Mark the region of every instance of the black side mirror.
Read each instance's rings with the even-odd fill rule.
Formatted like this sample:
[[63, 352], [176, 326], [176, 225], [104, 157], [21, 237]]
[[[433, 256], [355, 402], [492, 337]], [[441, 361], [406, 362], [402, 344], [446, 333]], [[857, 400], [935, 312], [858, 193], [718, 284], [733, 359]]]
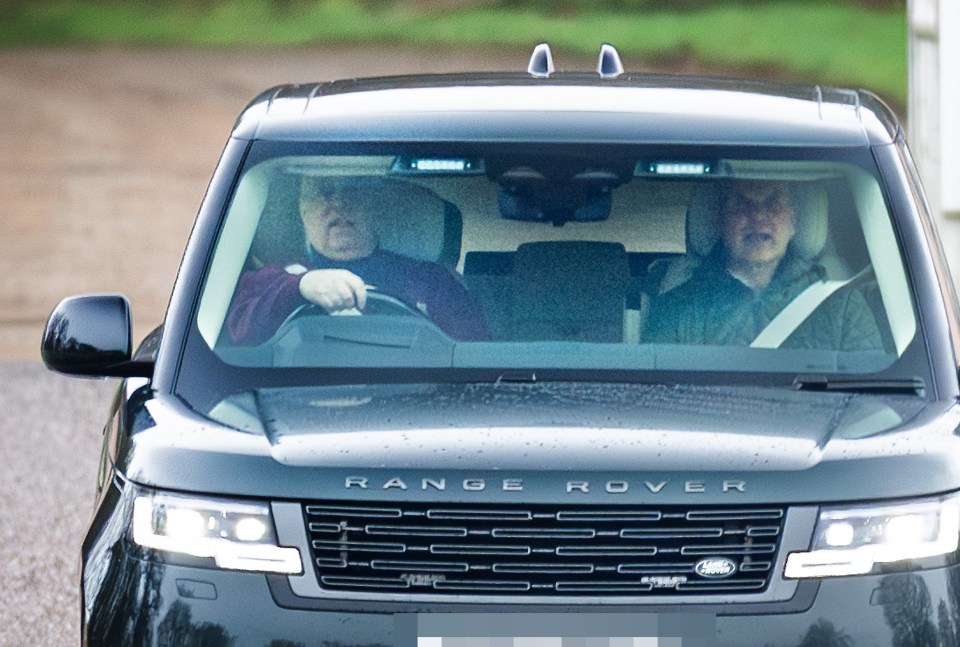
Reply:
[[132, 362], [131, 319], [129, 301], [122, 295], [114, 294], [69, 297], [59, 303], [48, 318], [41, 345], [41, 356], [46, 366], [52, 370], [69, 375], [111, 377], [149, 376], [152, 371], [152, 365]]

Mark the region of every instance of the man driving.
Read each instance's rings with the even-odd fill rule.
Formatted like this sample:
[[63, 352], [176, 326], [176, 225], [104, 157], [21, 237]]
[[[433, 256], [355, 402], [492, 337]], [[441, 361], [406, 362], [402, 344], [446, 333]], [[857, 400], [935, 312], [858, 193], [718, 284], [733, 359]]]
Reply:
[[300, 180], [299, 212], [308, 244], [305, 256], [284, 266], [268, 265], [242, 274], [227, 317], [227, 329], [232, 342], [247, 344], [261, 343], [273, 335], [285, 319], [298, 307], [305, 304], [315, 304], [330, 314], [362, 312], [366, 308], [369, 290], [374, 289], [394, 297], [417, 309], [453, 338], [468, 341], [486, 339], [487, 333], [481, 310], [469, 295], [455, 273], [439, 264], [407, 257], [380, 248], [375, 214], [364, 199], [365, 187], [352, 181], [306, 176]]
[[[749, 346], [754, 343], [788, 305], [812, 285], [824, 281], [824, 268], [802, 257], [790, 244], [797, 232], [797, 212], [788, 182], [767, 180], [737, 180], [723, 185], [720, 199], [719, 240], [686, 282], [654, 299], [642, 336], [645, 342]], [[837, 290], [787, 329], [778, 347], [847, 350], [881, 349], [882, 342], [873, 313], [861, 292], [849, 288]], [[776, 325], [785, 326], [781, 319]]]

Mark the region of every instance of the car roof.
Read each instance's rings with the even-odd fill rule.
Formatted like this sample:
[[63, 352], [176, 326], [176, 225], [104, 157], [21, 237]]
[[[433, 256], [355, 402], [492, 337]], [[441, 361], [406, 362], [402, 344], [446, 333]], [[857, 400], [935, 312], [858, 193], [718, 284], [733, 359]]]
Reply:
[[238, 118], [233, 134], [236, 138], [303, 141], [509, 142], [819, 146], [860, 146], [892, 143], [901, 131], [895, 115], [877, 97], [866, 91], [743, 80], [651, 74], [624, 74], [612, 79], [584, 73], [556, 73], [542, 79], [527, 74], [481, 73], [387, 77], [277, 86], [254, 99]]

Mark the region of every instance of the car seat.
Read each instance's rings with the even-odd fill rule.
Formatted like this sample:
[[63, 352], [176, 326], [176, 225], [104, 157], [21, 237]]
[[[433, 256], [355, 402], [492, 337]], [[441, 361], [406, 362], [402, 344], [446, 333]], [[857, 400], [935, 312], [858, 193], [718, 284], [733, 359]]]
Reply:
[[[457, 208], [428, 189], [412, 183], [391, 178], [362, 178], [364, 207], [378, 214], [375, 223], [381, 248], [414, 258], [437, 262], [454, 269], [459, 261], [462, 233], [462, 214]], [[279, 171], [270, 185], [260, 222], [251, 247], [249, 263], [254, 267], [270, 264], [285, 264], [303, 258], [306, 252], [305, 232], [299, 214], [299, 175]]]
[[[692, 192], [686, 215], [686, 254], [680, 257], [654, 262], [650, 268], [647, 288], [654, 296], [663, 294], [685, 283], [720, 239], [721, 210], [719, 182], [705, 182], [696, 185]], [[827, 192], [822, 186], [812, 183], [797, 183], [791, 188], [796, 217], [796, 233], [790, 244], [791, 249], [802, 258], [811, 261], [821, 256], [827, 242], [829, 205]]]
[[[650, 314], [651, 304], [658, 297], [686, 283], [719, 241], [722, 212], [721, 197], [721, 184], [717, 182], [700, 182], [693, 187], [686, 214], [686, 253], [678, 257], [653, 261], [641, 288], [639, 322], [641, 342], [644, 336], [643, 332]], [[815, 182], [793, 183], [791, 190], [795, 216], [796, 233], [790, 243], [790, 248], [804, 260], [824, 262], [823, 254], [828, 238], [829, 216], [829, 202], [827, 189], [821, 184]], [[841, 261], [834, 257], [827, 261], [832, 267], [829, 272], [849, 276], [849, 272]]]

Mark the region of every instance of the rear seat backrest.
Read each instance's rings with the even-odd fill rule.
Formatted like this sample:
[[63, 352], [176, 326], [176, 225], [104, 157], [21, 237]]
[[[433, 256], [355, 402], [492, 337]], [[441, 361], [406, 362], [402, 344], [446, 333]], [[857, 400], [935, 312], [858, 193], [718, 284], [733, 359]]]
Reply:
[[[514, 320], [514, 265], [517, 252], [497, 251], [474, 251], [465, 253], [463, 279], [469, 291], [482, 307], [492, 339], [500, 341], [517, 340], [518, 336], [517, 324]], [[679, 255], [669, 252], [627, 252], [630, 279], [626, 289], [626, 310], [624, 314], [624, 342], [636, 344], [636, 335], [639, 329], [638, 315], [641, 304], [641, 287], [645, 282], [647, 268], [656, 260], [674, 258]]]
[[527, 243], [519, 246], [513, 264], [513, 309], [512, 316], [516, 338], [520, 340], [554, 340], [604, 342], [623, 342], [623, 321], [626, 291], [629, 280], [629, 264], [623, 244], [611, 242], [560, 241]]

